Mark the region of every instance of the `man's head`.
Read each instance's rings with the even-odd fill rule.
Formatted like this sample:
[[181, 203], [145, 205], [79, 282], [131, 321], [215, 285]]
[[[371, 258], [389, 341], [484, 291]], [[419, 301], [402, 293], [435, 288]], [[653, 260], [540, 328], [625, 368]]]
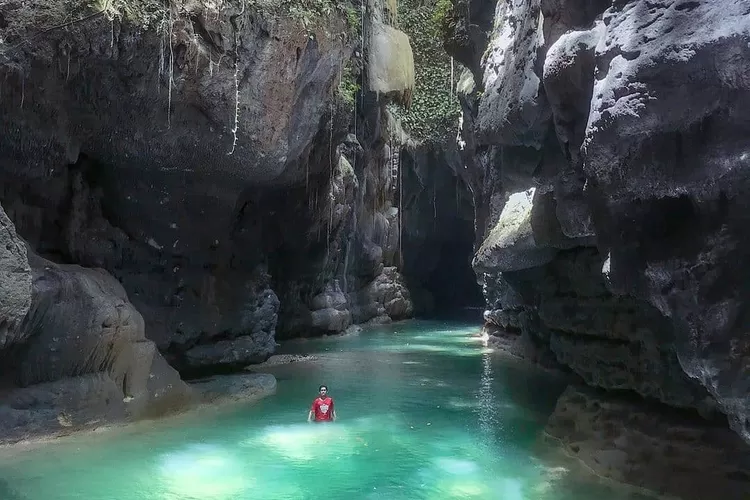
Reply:
[[321, 397], [325, 397], [327, 394], [327, 386], [323, 385], [320, 385], [319, 388], [319, 393]]

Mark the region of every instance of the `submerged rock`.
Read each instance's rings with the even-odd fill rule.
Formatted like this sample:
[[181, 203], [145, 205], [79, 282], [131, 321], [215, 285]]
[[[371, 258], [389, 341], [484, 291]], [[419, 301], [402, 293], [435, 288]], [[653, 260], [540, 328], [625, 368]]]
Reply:
[[696, 415], [690, 416], [636, 400], [618, 398], [583, 387], [570, 386], [561, 397], [553, 414], [546, 425], [545, 431], [554, 443], [561, 443], [570, 455], [581, 460], [597, 474], [686, 500], [700, 500], [708, 498], [747, 498], [750, 494], [750, 446], [741, 441], [721, 422], [707, 422]]
[[194, 390], [199, 401], [203, 403], [246, 402], [252, 402], [275, 393], [277, 384], [276, 379], [273, 375], [261, 373], [251, 374], [219, 375], [206, 379], [191, 381], [191, 385]]

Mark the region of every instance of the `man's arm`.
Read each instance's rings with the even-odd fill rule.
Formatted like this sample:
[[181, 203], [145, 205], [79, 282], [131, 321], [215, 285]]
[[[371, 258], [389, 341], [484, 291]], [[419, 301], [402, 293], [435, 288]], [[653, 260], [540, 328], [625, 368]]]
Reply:
[[333, 400], [332, 400], [331, 404], [332, 408], [332, 420], [335, 421], [337, 417], [335, 407]]
[[307, 421], [310, 422], [312, 421], [315, 405], [315, 401], [313, 401], [313, 402], [308, 413], [308, 416]]

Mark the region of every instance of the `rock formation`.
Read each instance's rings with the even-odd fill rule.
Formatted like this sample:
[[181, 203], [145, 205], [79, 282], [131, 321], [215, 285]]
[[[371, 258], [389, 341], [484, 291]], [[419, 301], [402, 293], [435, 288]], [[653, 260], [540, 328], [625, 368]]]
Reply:
[[14, 228], [0, 208], [7, 243], [0, 252], [0, 260], [7, 269], [13, 262], [15, 279], [6, 281], [4, 285], [16, 287], [4, 297], [15, 299], [15, 307], [8, 309], [8, 318], [25, 311], [22, 322], [10, 323], [12, 336], [2, 349], [3, 395], [0, 411], [3, 431], [0, 439], [18, 439], [37, 433], [54, 433], [67, 428], [80, 429], [94, 425], [163, 414], [183, 407], [191, 398], [190, 389], [160, 355], [153, 342], [146, 339], [143, 318], [130, 302], [121, 285], [104, 270], [85, 268], [75, 265], [58, 265], [36, 255], [15, 233]]
[[[743, 1], [666, 1], [554, 0], [468, 2], [455, 0], [447, 17], [447, 48], [466, 68], [459, 85], [463, 111], [459, 144], [463, 161], [471, 175], [476, 209], [477, 249], [473, 263], [487, 301], [486, 325], [513, 353], [576, 373], [582, 382], [604, 390], [597, 398], [606, 400], [608, 394], [629, 394], [662, 404], [642, 410], [650, 415], [678, 407], [684, 417], [698, 413], [705, 419], [690, 420], [697, 429], [723, 420], [749, 443], [748, 423], [747, 318], [750, 298], [744, 261], [750, 249], [744, 242], [747, 230], [748, 111], [750, 87], [750, 11]], [[589, 433], [588, 451], [578, 455], [588, 462], [595, 461], [598, 431], [557, 426], [553, 418], [549, 430], [565, 441]], [[713, 479], [746, 477], [746, 461], [720, 470]], [[623, 472], [624, 462], [609, 468], [596, 469], [630, 482], [644, 471]], [[580, 411], [577, 419], [594, 418], [591, 404], [570, 407], [565, 412]], [[727, 442], [725, 437], [704, 443], [710, 457]], [[747, 457], [749, 448], [733, 442], [739, 456]], [[673, 439], [655, 431], [649, 442]], [[658, 455], [659, 446], [642, 446]], [[495, 12], [491, 23], [482, 14]]]
[[[410, 295], [399, 269], [399, 203], [388, 161], [389, 133], [397, 129], [386, 110], [388, 103], [408, 106], [414, 85], [414, 66], [408, 37], [396, 27], [393, 6], [375, 0], [363, 14], [358, 4], [226, 1], [222, 2], [105, 2], [98, 7], [55, 0], [0, 4], [0, 174], [0, 244], [0, 346], [3, 412], [9, 437], [150, 416], [202, 398], [179, 378], [201, 378], [262, 362], [274, 352], [277, 339], [344, 331], [354, 323], [392, 321], [413, 315]], [[217, 387], [233, 387], [232, 382], [215, 382]]]

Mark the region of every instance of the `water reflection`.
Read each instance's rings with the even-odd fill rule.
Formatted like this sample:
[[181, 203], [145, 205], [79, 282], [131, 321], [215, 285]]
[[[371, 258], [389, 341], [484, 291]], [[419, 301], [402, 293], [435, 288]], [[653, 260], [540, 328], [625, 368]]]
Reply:
[[497, 410], [495, 397], [493, 389], [492, 363], [490, 358], [490, 354], [483, 354], [481, 362], [482, 364], [482, 372], [480, 380], [480, 385], [478, 393], [479, 405], [478, 411], [479, 417], [479, 424], [482, 434], [485, 438], [484, 443], [488, 446], [495, 446], [496, 430], [502, 431], [502, 420], [497, 418]]

